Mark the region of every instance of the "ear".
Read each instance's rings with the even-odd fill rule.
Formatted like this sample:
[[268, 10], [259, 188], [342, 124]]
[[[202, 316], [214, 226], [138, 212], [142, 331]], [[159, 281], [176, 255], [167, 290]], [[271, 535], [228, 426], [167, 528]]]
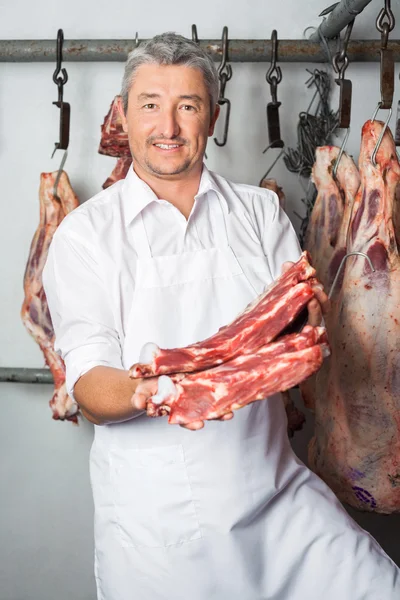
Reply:
[[121, 119], [123, 130], [126, 134], [128, 132], [128, 128], [126, 116], [124, 111], [122, 97], [118, 95], [117, 100], [117, 106], [119, 114]]
[[220, 113], [220, 105], [218, 104], [217, 103], [214, 112], [214, 114], [212, 115], [209, 127], [208, 134], [209, 137], [213, 135], [216, 122]]

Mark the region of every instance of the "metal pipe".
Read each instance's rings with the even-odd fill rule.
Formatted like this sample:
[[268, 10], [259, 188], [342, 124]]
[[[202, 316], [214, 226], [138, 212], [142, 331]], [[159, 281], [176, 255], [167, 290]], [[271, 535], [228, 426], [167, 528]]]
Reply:
[[323, 21], [316, 32], [309, 37], [310, 41], [319, 42], [320, 38], [319, 31], [323, 37], [329, 39], [335, 37], [347, 26], [349, 22], [353, 20], [372, 0], [341, 0], [334, 9], [330, 12], [328, 17]]
[[55, 383], [51, 372], [49, 369], [29, 368], [18, 368], [0, 367], [0, 382], [36, 383]]
[[[129, 52], [135, 47], [135, 40], [63, 40], [63, 62], [125, 61]], [[0, 62], [56, 62], [56, 40], [0, 40]], [[319, 43], [308, 40], [279, 40], [278, 55], [279, 62], [313, 62], [322, 63], [328, 60], [326, 53]], [[272, 43], [270, 39], [262, 40], [229, 40], [229, 62], [269, 62], [271, 59]], [[350, 62], [376, 62], [380, 61], [381, 40], [354, 40], [349, 43], [347, 52]], [[222, 53], [221, 40], [199, 40], [200, 46], [206, 50], [215, 61], [220, 61]], [[395, 61], [400, 61], [400, 40], [389, 40], [387, 48], [393, 51]], [[336, 50], [336, 43], [330, 41], [330, 48], [333, 55]]]

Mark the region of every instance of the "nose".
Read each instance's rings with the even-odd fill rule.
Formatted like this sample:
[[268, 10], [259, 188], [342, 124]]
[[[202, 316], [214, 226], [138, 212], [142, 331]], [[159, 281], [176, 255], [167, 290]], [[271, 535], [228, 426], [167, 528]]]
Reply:
[[159, 130], [160, 135], [168, 139], [172, 139], [178, 136], [180, 132], [180, 129], [175, 109], [171, 107], [162, 111], [160, 115]]

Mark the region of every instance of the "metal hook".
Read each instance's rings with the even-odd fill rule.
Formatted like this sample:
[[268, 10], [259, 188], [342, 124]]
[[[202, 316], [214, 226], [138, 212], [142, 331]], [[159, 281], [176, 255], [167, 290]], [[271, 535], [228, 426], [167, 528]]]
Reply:
[[220, 106], [227, 105], [225, 120], [223, 138], [222, 142], [219, 142], [215, 136], [214, 138], [215, 143], [220, 147], [225, 145], [227, 141], [230, 115], [231, 104], [229, 99], [225, 98], [225, 91], [226, 83], [232, 78], [232, 68], [228, 62], [228, 27], [224, 26], [222, 37], [222, 57], [220, 65], [218, 69], [218, 74], [220, 82], [220, 90], [218, 102]]
[[[277, 30], [273, 30], [271, 36], [271, 61], [270, 66], [267, 72], [266, 77], [267, 82], [272, 85], [274, 81], [276, 85], [280, 83], [282, 79], [282, 73], [280, 67], [276, 67], [277, 57], [277, 48], [278, 44], [277, 35]], [[276, 75], [273, 75], [274, 71], [276, 71]]]
[[336, 178], [337, 169], [346, 146], [350, 132], [350, 127], [348, 127], [345, 136], [343, 140], [336, 160], [332, 171], [333, 177]]
[[61, 161], [55, 181], [53, 189], [53, 195], [56, 200], [60, 201], [60, 199], [58, 195], [57, 194], [57, 190], [60, 178], [67, 158], [68, 152], [68, 150], [65, 150], [63, 157]]
[[369, 256], [364, 253], [356, 251], [348, 253], [342, 258], [342, 259], [334, 279], [330, 290], [328, 296], [329, 299], [331, 299], [333, 292], [345, 262], [350, 256], [358, 255], [362, 256], [368, 261], [372, 271], [375, 272], [375, 270]]
[[[58, 101], [52, 103], [60, 109], [60, 117], [59, 142], [56, 142], [52, 157], [57, 149], [67, 150], [69, 143], [70, 113], [70, 104], [63, 101], [63, 87], [68, 80], [68, 75], [66, 69], [62, 67], [62, 49], [64, 38], [62, 29], [59, 29], [57, 36], [57, 62], [56, 69], [53, 74], [53, 81], [58, 87]], [[58, 76], [61, 71], [62, 77]]]
[[279, 112], [279, 108], [281, 105], [277, 98], [277, 88], [282, 79], [282, 73], [280, 67], [276, 67], [277, 57], [277, 46], [278, 42], [277, 35], [277, 31], [273, 30], [271, 37], [272, 44], [271, 55], [271, 63], [266, 75], [266, 79], [270, 86], [272, 101], [267, 104], [267, 120], [269, 141], [270, 145], [274, 143], [279, 143], [281, 148], [284, 145], [281, 139]]
[[218, 69], [218, 75], [221, 77], [223, 70], [226, 66], [228, 59], [228, 27], [224, 25], [223, 29], [222, 40], [222, 59], [220, 65]]
[[197, 31], [197, 27], [194, 23], [192, 26], [192, 41], [198, 44], [199, 42]]
[[[62, 48], [64, 39], [63, 30], [59, 28], [57, 35], [57, 40], [56, 55], [57, 57], [56, 68], [53, 74], [53, 79], [54, 83], [58, 86], [59, 98], [59, 102], [62, 102], [63, 85], [67, 83], [68, 79], [68, 75], [66, 69], [62, 67]], [[60, 72], [62, 73], [62, 77], [59, 77]]]
[[[377, 167], [376, 158], [377, 153], [381, 144], [382, 140], [389, 123], [392, 113], [392, 109], [390, 106], [388, 116], [385, 122], [380, 135], [378, 139], [371, 157], [371, 161], [374, 167]], [[383, 103], [379, 102], [371, 120], [371, 122], [373, 122], [382, 104]]]
[[280, 158], [284, 153], [284, 151], [283, 146], [279, 146], [277, 142], [273, 142], [262, 152], [265, 153], [270, 149], [273, 148], [281, 148], [281, 150], [278, 155], [261, 179], [259, 185], [261, 188], [261, 183], [266, 179], [268, 175], [271, 171]]
[[217, 146], [221, 147], [225, 145], [227, 141], [229, 124], [230, 114], [231, 104], [229, 99], [223, 98], [219, 98], [218, 102], [221, 106], [225, 104], [227, 105], [224, 128], [223, 133], [223, 138], [222, 142], [219, 142], [215, 136], [214, 140], [217, 145]]

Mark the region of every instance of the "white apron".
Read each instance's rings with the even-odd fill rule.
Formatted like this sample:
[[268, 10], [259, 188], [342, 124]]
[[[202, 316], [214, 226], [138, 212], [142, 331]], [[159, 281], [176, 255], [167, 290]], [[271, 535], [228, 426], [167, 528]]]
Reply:
[[[280, 396], [253, 404], [235, 412], [234, 420], [206, 422], [203, 430], [193, 432], [168, 423], [166, 418], [150, 419], [144, 415], [128, 422], [95, 428], [95, 439], [91, 453], [91, 476], [95, 507], [95, 572], [99, 600], [321, 600], [400, 600], [399, 571], [368, 534], [351, 521], [328, 488], [295, 457], [286, 434], [286, 415]], [[152, 257], [141, 213], [134, 222], [132, 236], [138, 256], [135, 292], [123, 349], [123, 363], [127, 369], [137, 360], [143, 344], [150, 341], [162, 347], [178, 347], [204, 339], [235, 317], [271, 280], [266, 259], [255, 258], [251, 268], [238, 262], [229, 244], [223, 204], [216, 197], [211, 201], [212, 217], [221, 237], [219, 247], [169, 256]]]

